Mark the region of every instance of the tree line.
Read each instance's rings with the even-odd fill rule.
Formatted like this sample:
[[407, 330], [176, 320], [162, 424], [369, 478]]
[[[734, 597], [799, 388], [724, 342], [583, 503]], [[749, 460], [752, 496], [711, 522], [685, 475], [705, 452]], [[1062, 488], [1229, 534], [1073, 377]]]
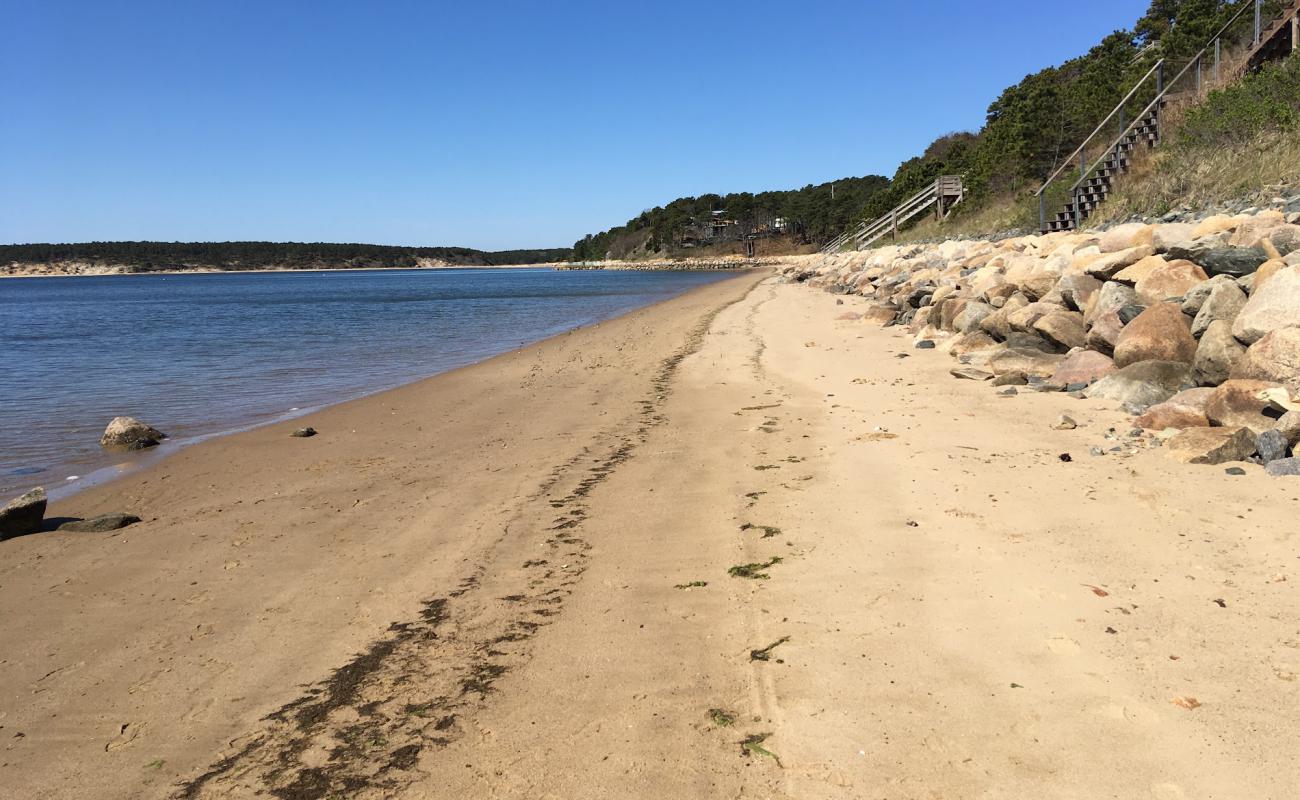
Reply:
[[0, 263], [23, 263], [50, 264], [72, 261], [130, 266], [138, 271], [181, 270], [189, 268], [220, 269], [266, 269], [402, 268], [418, 266], [422, 259], [433, 259], [455, 266], [492, 266], [567, 261], [570, 256], [569, 248], [506, 250], [491, 252], [459, 247], [409, 247], [348, 243], [208, 242], [128, 242], [49, 243], [0, 245]]
[[748, 228], [775, 218], [785, 219], [799, 236], [809, 241], [822, 241], [833, 237], [857, 219], [870, 199], [888, 187], [889, 180], [881, 175], [847, 178], [788, 191], [742, 192], [723, 195], [713, 194], [681, 198], [646, 211], [623, 225], [597, 234], [589, 234], [573, 245], [574, 260], [600, 260], [607, 256], [624, 257], [680, 252], [679, 239], [687, 227], [709, 219], [714, 211], [725, 211], [726, 218]]
[[[1167, 78], [1183, 67], [1247, 0], [1151, 0], [1145, 14], [1129, 29], [1118, 30], [1105, 37], [1084, 55], [1039, 71], [1004, 89], [988, 108], [981, 130], [946, 134], [928, 145], [921, 153], [901, 164], [891, 179], [874, 177], [836, 181], [836, 203], [831, 203], [827, 184], [786, 192], [684, 198], [646, 212], [622, 226], [583, 238], [573, 246], [575, 259], [602, 259], [606, 253], [629, 255], [671, 247], [675, 232], [690, 218], [713, 209], [726, 208], [729, 216], [749, 198], [751, 202], [800, 224], [808, 239], [819, 244], [831, 240], [854, 222], [881, 216], [943, 174], [962, 175], [968, 199], [958, 210], [970, 211], [992, 198], [1020, 197], [1034, 190], [1084, 140], [1127, 92], [1160, 58], [1166, 59]], [[1280, 0], [1269, 0], [1263, 11], [1266, 21], [1280, 9]], [[1134, 98], [1135, 111], [1150, 98]], [[1243, 18], [1243, 30], [1248, 34], [1249, 20]]]

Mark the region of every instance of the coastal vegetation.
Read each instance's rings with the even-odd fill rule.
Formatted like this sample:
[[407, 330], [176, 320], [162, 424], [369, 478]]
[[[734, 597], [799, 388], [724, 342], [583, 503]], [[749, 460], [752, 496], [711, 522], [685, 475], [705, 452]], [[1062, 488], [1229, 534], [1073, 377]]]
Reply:
[[165, 242], [127, 241], [60, 244], [22, 244], [0, 245], [0, 264], [49, 265], [72, 262], [125, 267], [132, 272], [148, 272], [199, 269], [231, 270], [280, 269], [397, 268], [424, 266], [491, 266], [540, 263], [568, 260], [568, 248], [499, 251], [490, 252], [460, 247], [407, 247], [364, 244], [248, 242]]
[[1264, 187], [1300, 186], [1300, 57], [1293, 56], [1285, 61], [1269, 65], [1244, 79], [1208, 93], [1204, 101], [1184, 111], [1167, 146], [1150, 153], [1138, 164], [1134, 180], [1121, 183], [1116, 194], [1102, 209], [1101, 220], [1123, 219], [1136, 214], [1162, 214], [1186, 207], [1202, 208], [1224, 198], [1238, 198]]
[[870, 200], [889, 186], [889, 180], [881, 175], [850, 177], [788, 191], [740, 192], [723, 195], [711, 194], [677, 199], [663, 206], [647, 210], [623, 225], [595, 234], [588, 234], [573, 246], [573, 260], [584, 261], [681, 253], [697, 243], [685, 241], [695, 229], [706, 227], [712, 222], [715, 212], [725, 213], [723, 220], [744, 231], [779, 229], [786, 237], [798, 242], [817, 242], [832, 238], [860, 217]]
[[[725, 210], [728, 218], [739, 219], [743, 200], [790, 195], [799, 201], [780, 206], [778, 212], [790, 222], [789, 250], [803, 243], [823, 244], [855, 222], [883, 215], [943, 174], [962, 175], [968, 198], [956, 208], [952, 223], [987, 232], [988, 221], [1025, 226], [1035, 225], [1037, 210], [1029, 195], [1074, 150], [1134, 84], [1161, 58], [1180, 68], [1241, 8], [1241, 0], [1151, 0], [1146, 13], [1128, 29], [1115, 30], [1082, 55], [1041, 70], [1004, 89], [990, 104], [979, 131], [958, 131], [940, 136], [916, 156], [902, 163], [890, 179], [867, 178], [855, 194], [840, 201], [841, 181], [835, 181], [838, 205], [830, 205], [830, 183], [806, 187], [793, 193], [733, 194], [683, 198], [650, 210], [619, 227], [585, 237], [574, 245], [574, 258], [637, 257], [667, 249], [681, 251], [682, 233], [688, 225], [715, 210]], [[1295, 58], [1290, 66], [1245, 83], [1243, 87], [1212, 94], [1203, 107], [1187, 113], [1186, 147], [1204, 141], [1203, 152], [1212, 152], [1224, 140], [1275, 131], [1295, 118]], [[1281, 5], [1272, 0], [1262, 9], [1267, 20]], [[778, 213], [775, 204], [754, 203], [770, 213]]]

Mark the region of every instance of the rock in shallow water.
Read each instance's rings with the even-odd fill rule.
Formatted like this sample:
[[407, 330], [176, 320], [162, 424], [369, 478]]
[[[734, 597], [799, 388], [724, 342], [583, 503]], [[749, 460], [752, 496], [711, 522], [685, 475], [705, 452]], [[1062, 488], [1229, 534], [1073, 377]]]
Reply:
[[0, 509], [0, 540], [35, 532], [41, 528], [47, 504], [47, 496], [44, 488], [38, 487], [13, 500]]
[[110, 422], [101, 437], [100, 446], [111, 450], [130, 451], [143, 449], [158, 445], [162, 439], [168, 438], [164, 433], [134, 418], [119, 415]]

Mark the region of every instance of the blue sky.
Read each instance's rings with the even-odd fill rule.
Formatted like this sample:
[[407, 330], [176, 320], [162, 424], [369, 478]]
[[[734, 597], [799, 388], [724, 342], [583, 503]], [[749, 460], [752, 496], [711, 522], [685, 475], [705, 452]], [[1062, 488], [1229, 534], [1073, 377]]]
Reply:
[[979, 128], [988, 104], [1003, 87], [1044, 66], [1081, 54], [1112, 30], [1132, 26], [1148, 0], [1091, 0], [1046, 20], [1042, 0], [850, 2], [498, 2], [408, 2], [404, 0], [161, 2], [9, 0], [0, 12], [7, 40], [0, 52], [0, 242], [115, 240], [292, 240], [505, 248], [563, 246], [681, 195], [790, 188], [850, 175], [886, 174], [945, 131]]

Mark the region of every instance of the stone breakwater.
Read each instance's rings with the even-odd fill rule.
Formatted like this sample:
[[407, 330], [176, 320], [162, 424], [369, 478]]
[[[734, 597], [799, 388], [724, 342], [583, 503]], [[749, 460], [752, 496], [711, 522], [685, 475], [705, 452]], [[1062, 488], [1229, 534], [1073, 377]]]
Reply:
[[1293, 456], [1300, 434], [1300, 213], [1269, 210], [1235, 215], [1219, 214], [1188, 222], [1122, 224], [1105, 230], [884, 247], [789, 264], [782, 270], [787, 279], [873, 300], [860, 317], [864, 323], [906, 327], [919, 348], [941, 347], [961, 364], [951, 372], [957, 378], [987, 381], [1005, 395], [1026, 391], [1058, 391], [1113, 401], [1135, 416], [1127, 447], [1162, 446], [1174, 457], [1190, 463], [1254, 462], [1275, 475], [1300, 475], [1300, 459]]

